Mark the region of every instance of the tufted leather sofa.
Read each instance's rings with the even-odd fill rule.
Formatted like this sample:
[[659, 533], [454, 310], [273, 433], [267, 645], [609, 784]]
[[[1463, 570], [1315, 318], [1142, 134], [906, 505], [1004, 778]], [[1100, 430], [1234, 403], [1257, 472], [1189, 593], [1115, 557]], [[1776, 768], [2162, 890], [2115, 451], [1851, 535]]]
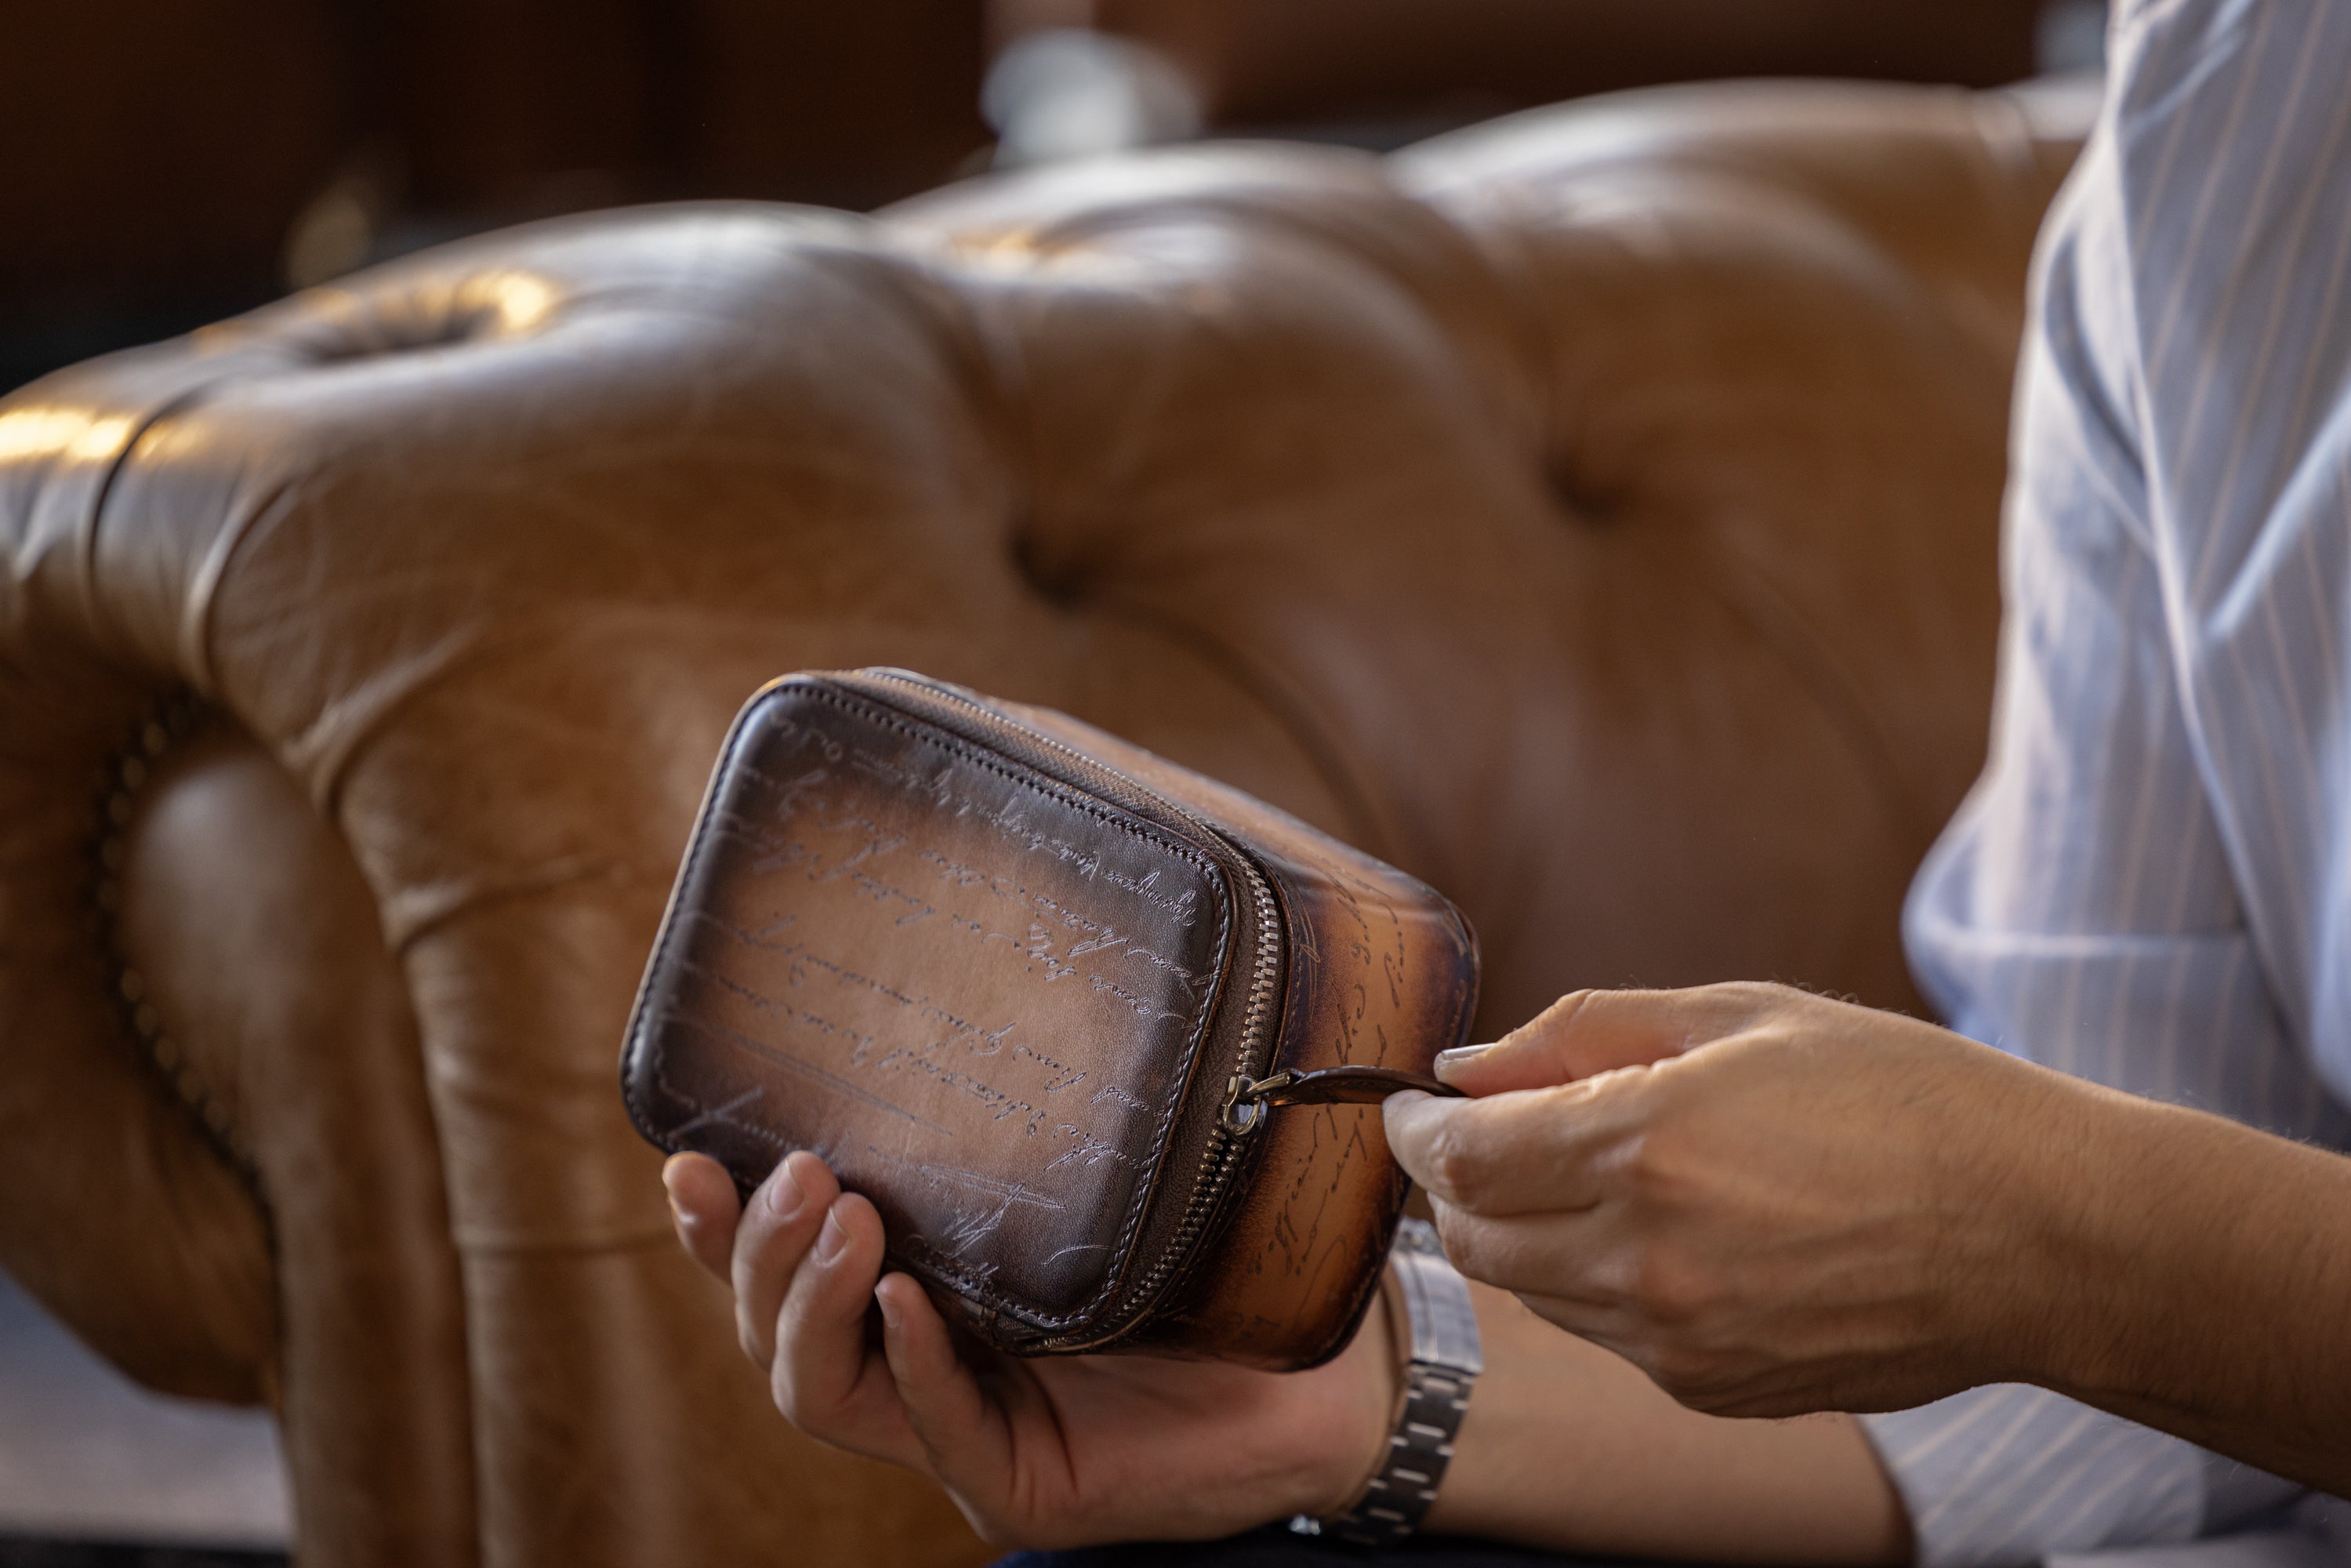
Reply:
[[1534, 112], [1394, 156], [1216, 144], [952, 187], [871, 219], [755, 204], [641, 209], [517, 229], [419, 256], [177, 340], [61, 371], [0, 405], [0, 1262], [117, 1364], [162, 1389], [276, 1406], [287, 1431], [305, 1557], [317, 1563], [953, 1563], [982, 1554], [938, 1496], [789, 1432], [735, 1351], [723, 1298], [675, 1252], [649, 1151], [627, 1128], [613, 1077], [619, 1030], [721, 728], [757, 682], [789, 668], [893, 662], [1074, 713], [1276, 801], [1441, 885], [1483, 933], [1489, 1030], [1576, 985], [1777, 976], [1913, 1007], [1895, 923], [1907, 875], [1978, 768], [1991, 668], [2005, 403], [2031, 236], [2081, 129], [2074, 99], [1788, 84], [1665, 90]]

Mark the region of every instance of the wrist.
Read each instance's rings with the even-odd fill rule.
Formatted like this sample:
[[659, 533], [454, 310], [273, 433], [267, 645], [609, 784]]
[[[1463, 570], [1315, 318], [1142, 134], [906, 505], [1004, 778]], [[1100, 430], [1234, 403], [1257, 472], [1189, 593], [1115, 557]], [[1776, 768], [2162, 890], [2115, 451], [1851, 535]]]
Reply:
[[2209, 1380], [2274, 1406], [2292, 1401], [2291, 1387], [2274, 1386], [2255, 1397], [2261, 1373], [2233, 1362], [2224, 1324], [2261, 1323], [2283, 1331], [2300, 1321], [2311, 1296], [2323, 1297], [2308, 1216], [2351, 1192], [2336, 1158], [2211, 1113], [2086, 1083], [2073, 1083], [2075, 1110], [2047, 1203], [2048, 1267], [2036, 1360], [2022, 1378], [2108, 1410], [2177, 1430], [2166, 1409], [2202, 1403], [2183, 1391]]
[[1446, 1257], [1433, 1225], [1407, 1218], [1400, 1224], [1383, 1277], [1381, 1302], [1392, 1339], [1390, 1362], [1398, 1378], [1384, 1444], [1374, 1469], [1346, 1503], [1332, 1511], [1292, 1517], [1291, 1529], [1307, 1535], [1330, 1534], [1354, 1544], [1381, 1547], [1397, 1544], [1418, 1530], [1443, 1484], [1475, 1383], [1484, 1367], [1477, 1313], [1468, 1283]]
[[2014, 1119], [2033, 1149], [2007, 1183], [2009, 1225], [2017, 1264], [1995, 1333], [2003, 1335], [2009, 1355], [1991, 1375], [2001, 1381], [2028, 1382], [2106, 1406], [2115, 1396], [2146, 1389], [2156, 1368], [2197, 1351], [2193, 1343], [2149, 1331], [2179, 1314], [2149, 1311], [2151, 1301], [2178, 1297], [2178, 1304], [2209, 1292], [2217, 1277], [2235, 1272], [2226, 1259], [2232, 1239], [2252, 1218], [2260, 1196], [2231, 1190], [2240, 1174], [2225, 1150], [2205, 1148], [2204, 1139], [2260, 1135], [2210, 1115], [2037, 1069], [2049, 1086], [2028, 1116]]
[[2003, 1056], [1996, 1064], [2005, 1082], [1978, 1103], [1985, 1124], [2000, 1130], [1976, 1148], [1977, 1180], [1963, 1185], [1961, 1205], [1972, 1232], [1964, 1245], [1947, 1249], [1954, 1273], [1943, 1285], [1962, 1322], [1955, 1335], [1965, 1364], [1952, 1370], [1959, 1383], [2024, 1382], [2043, 1385], [2083, 1365], [2081, 1357], [2098, 1349], [2082, 1319], [2085, 1291], [2121, 1272], [2116, 1253], [2128, 1246], [2113, 1149], [2117, 1097], [2054, 1071]]
[[1312, 1482], [1294, 1502], [1290, 1514], [1319, 1518], [1343, 1513], [1361, 1494], [1384, 1460], [1403, 1395], [1403, 1359], [1393, 1321], [1401, 1308], [1393, 1270], [1383, 1270], [1377, 1293], [1346, 1356], [1357, 1359], [1360, 1374], [1350, 1406], [1351, 1417], [1340, 1429], [1345, 1439], [1332, 1445]]

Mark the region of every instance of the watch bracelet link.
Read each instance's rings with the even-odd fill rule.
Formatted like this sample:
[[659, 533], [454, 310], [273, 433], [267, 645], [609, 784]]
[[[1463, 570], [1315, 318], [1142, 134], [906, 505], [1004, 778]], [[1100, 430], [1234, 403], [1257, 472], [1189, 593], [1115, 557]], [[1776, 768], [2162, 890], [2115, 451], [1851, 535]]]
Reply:
[[1400, 1221], [1389, 1262], [1400, 1296], [1405, 1361], [1399, 1416], [1378, 1469], [1345, 1511], [1329, 1517], [1298, 1516], [1290, 1521], [1291, 1531], [1369, 1546], [1393, 1545], [1414, 1532], [1433, 1502], [1451, 1458], [1474, 1380], [1484, 1368], [1474, 1307], [1466, 1282], [1445, 1257], [1433, 1225], [1407, 1218]]

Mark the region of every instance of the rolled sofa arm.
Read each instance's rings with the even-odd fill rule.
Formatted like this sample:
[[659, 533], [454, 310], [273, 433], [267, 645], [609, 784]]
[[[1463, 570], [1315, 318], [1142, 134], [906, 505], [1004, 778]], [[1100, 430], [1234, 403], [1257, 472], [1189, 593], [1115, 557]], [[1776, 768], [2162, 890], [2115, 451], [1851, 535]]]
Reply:
[[[0, 1045], [27, 1065], [9, 1085], [23, 1135], [0, 1158], [10, 1268], [113, 1358], [165, 1387], [277, 1405], [288, 1420], [306, 1557], [325, 1561], [652, 1562], [769, 1559], [964, 1563], [979, 1551], [947, 1501], [913, 1478], [821, 1448], [779, 1422], [735, 1350], [724, 1299], [676, 1252], [650, 1151], [628, 1130], [612, 1077], [620, 1028], [710, 755], [741, 695], [778, 669], [859, 657], [838, 640], [832, 539], [966, 507], [930, 438], [967, 416], [910, 267], [841, 255], [848, 219], [727, 207], [567, 225], [444, 251], [175, 342], [79, 367], [0, 401], [8, 862], [0, 869]], [[171, 1020], [209, 1014], [221, 1028], [174, 1051], [226, 1067], [248, 1125], [206, 1126], [117, 1017], [126, 966], [93, 925], [100, 840], [127, 843], [122, 897], [151, 941], [141, 1003]], [[143, 727], [183, 693], [219, 725], [138, 759]], [[343, 1009], [264, 1019], [306, 974], [348, 980]], [[251, 868], [230, 900], [195, 871], [224, 830]], [[236, 899], [276, 901], [241, 948], [225, 934]], [[927, 662], [950, 665], [960, 631], [934, 630]], [[867, 359], [862, 375], [834, 374], [851, 340]], [[1010, 580], [1000, 540], [974, 538]], [[122, 767], [154, 772], [126, 796]]]
[[10, 1058], [0, 1092], [0, 1254], [27, 1287], [119, 1364], [162, 1388], [204, 1396], [257, 1402], [275, 1373], [276, 1301], [264, 1221], [249, 1186], [126, 1044], [118, 1014], [120, 999], [103, 943], [98, 852], [127, 746], [188, 682], [172, 648], [123, 634], [96, 588], [96, 521], [111, 477], [155, 418], [204, 382], [179, 355], [148, 355], [59, 374], [0, 403], [0, 1047]]
[[[304, 1561], [329, 1564], [471, 1562], [477, 1552], [462, 1302], [412, 1009], [398, 968], [381, 942], [373, 899], [341, 841], [278, 763], [193, 688], [200, 675], [169, 615], [137, 622], [139, 596], [97, 581], [110, 487], [179, 408], [237, 366], [166, 348], [56, 376], [0, 404], [0, 507], [10, 569], [0, 609], [0, 1262], [88, 1342], [140, 1381], [175, 1394], [272, 1407], [284, 1433]], [[144, 563], [154, 604], [187, 603], [185, 562], [166, 552]], [[198, 539], [210, 518], [193, 507], [183, 518]]]

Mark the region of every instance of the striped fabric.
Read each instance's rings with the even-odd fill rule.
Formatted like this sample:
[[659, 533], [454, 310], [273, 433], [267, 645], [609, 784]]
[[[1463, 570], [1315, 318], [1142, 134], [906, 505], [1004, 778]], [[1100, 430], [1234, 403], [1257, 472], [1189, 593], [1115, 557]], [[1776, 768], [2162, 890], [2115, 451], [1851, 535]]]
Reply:
[[[1913, 888], [1906, 929], [1921, 984], [1955, 1029], [2072, 1073], [2351, 1151], [2351, 0], [2154, 0], [2121, 5], [2110, 27], [2108, 95], [2097, 130], [2043, 233], [2019, 395], [2004, 565], [2008, 612], [1991, 761]], [[2257, 1525], [2302, 1529], [2275, 1559], [2214, 1543], [2211, 1561], [2351, 1561], [2351, 1532], [2314, 1542], [2335, 1507], [2174, 1439], [2036, 1389], [1998, 1385], [1867, 1423], [1911, 1510], [1927, 1564], [2030, 1563], [2049, 1554], [2196, 1541]]]

